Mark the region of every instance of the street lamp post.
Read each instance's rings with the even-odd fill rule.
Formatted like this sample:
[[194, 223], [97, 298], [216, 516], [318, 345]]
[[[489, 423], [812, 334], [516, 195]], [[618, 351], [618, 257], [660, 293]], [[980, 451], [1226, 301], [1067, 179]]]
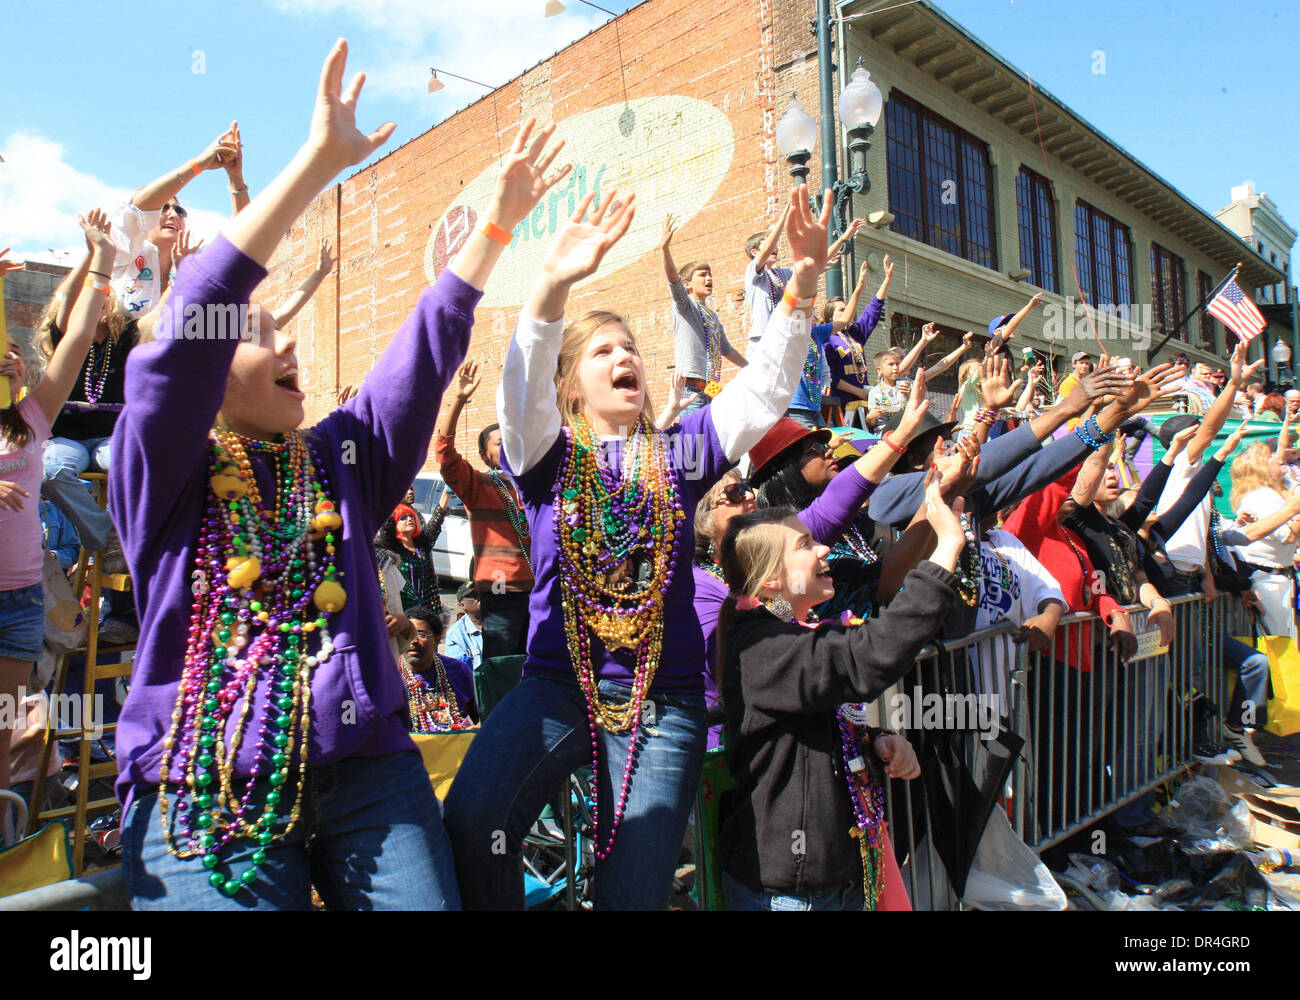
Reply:
[[[838, 116], [849, 137], [849, 177], [841, 181], [835, 176], [834, 149], [827, 150], [825, 120], [823, 116], [823, 186], [830, 189], [833, 203], [830, 238], [837, 239], [846, 231], [853, 214], [853, 196], [870, 191], [867, 158], [871, 136], [883, 110], [883, 96], [860, 61], [850, 82], [841, 93], [838, 106]], [[786, 113], [776, 127], [777, 144], [791, 166], [790, 172], [796, 184], [806, 183], [809, 171], [808, 164], [816, 137], [816, 124], [797, 99], [792, 99]], [[827, 295], [840, 298], [844, 294], [842, 273], [838, 267], [826, 271]], [[814, 203], [821, 209], [821, 195], [814, 195]], [[822, 90], [823, 107], [828, 94]]]
[[1275, 367], [1277, 381], [1281, 384], [1294, 384], [1295, 380], [1289, 366], [1292, 355], [1290, 347], [1279, 337], [1270, 350], [1270, 355]]

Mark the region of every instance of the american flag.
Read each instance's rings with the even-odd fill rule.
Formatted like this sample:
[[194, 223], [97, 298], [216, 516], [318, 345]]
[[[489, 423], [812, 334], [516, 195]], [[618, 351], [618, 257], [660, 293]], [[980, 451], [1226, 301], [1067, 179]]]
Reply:
[[1258, 309], [1237, 284], [1234, 276], [1206, 307], [1207, 311], [1234, 331], [1242, 342], [1249, 342], [1261, 333], [1267, 327], [1267, 322]]

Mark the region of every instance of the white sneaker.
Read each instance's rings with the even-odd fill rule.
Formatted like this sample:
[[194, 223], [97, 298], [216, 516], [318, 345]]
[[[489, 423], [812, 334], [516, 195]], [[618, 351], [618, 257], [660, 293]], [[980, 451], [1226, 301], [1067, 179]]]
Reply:
[[1223, 729], [1223, 735], [1229, 746], [1237, 750], [1246, 761], [1258, 767], [1267, 767], [1267, 762], [1258, 749], [1249, 730], [1234, 731], [1225, 725]]
[[1211, 743], [1197, 743], [1194, 749], [1194, 757], [1202, 764], [1209, 766], [1227, 766], [1242, 759], [1242, 755], [1234, 749]]

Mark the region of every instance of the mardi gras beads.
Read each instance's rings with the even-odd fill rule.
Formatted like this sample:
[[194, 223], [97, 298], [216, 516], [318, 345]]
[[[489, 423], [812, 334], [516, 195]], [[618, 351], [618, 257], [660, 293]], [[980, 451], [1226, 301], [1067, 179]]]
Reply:
[[[279, 443], [252, 441], [219, 427], [212, 434], [208, 501], [200, 528], [192, 577], [194, 597], [184, 667], [160, 766], [160, 812], [168, 851], [179, 858], [200, 857], [213, 887], [229, 897], [255, 882], [268, 845], [293, 829], [299, 818], [310, 727], [310, 685], [313, 670], [333, 653], [326, 614], [341, 610], [347, 595], [337, 578], [334, 521], [328, 520], [318, 541], [312, 538], [313, 523], [322, 512], [334, 510], [323, 468], [308, 439], [294, 431]], [[220, 872], [222, 850], [239, 838], [256, 841], [251, 867], [235, 878]], [[263, 504], [248, 452], [265, 454], [274, 462], [276, 493], [273, 511]], [[251, 772], [241, 779], [236, 774], [241, 747], [257, 719]], [[176, 791], [176, 815], [169, 820], [169, 790]], [[278, 834], [274, 826], [287, 817], [287, 827]], [[178, 824], [181, 844], [173, 835]], [[315, 654], [307, 648], [318, 640]]]
[[[593, 758], [593, 808], [596, 818], [595, 852], [601, 860], [609, 856], [626, 805], [645, 698], [652, 684], [662, 650], [664, 597], [672, 582], [679, 541], [679, 528], [686, 517], [665, 436], [642, 418], [627, 443], [619, 468], [608, 468], [598, 460], [596, 441], [586, 421], [579, 416], [565, 432], [565, 452], [555, 490], [555, 524], [559, 550], [559, 575], [569, 652], [586, 703]], [[598, 727], [609, 732], [631, 732], [621, 788], [608, 837], [603, 846], [599, 836], [599, 754]], [[631, 698], [621, 702], [602, 701], [591, 653], [593, 635], [610, 651], [633, 650], [635, 661]]]
[[841, 753], [845, 776], [856, 822], [848, 833], [858, 840], [863, 860], [865, 901], [867, 910], [875, 910], [883, 888], [884, 868], [882, 847], [885, 817], [885, 805], [883, 788], [866, 763], [860, 743], [859, 730], [865, 727], [865, 705], [844, 705], [837, 711], [837, 722], [841, 739]]

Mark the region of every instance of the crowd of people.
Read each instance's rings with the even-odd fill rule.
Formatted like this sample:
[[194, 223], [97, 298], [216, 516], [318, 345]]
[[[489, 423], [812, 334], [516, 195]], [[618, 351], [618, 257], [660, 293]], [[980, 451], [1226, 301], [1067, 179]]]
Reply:
[[[484, 374], [469, 356], [475, 308], [516, 227], [567, 173], [550, 128], [522, 125], [476, 229], [412, 312], [366, 379], [320, 422], [306, 428], [294, 338], [285, 327], [334, 265], [331, 249], [287, 303], [271, 308], [252, 298], [284, 233], [334, 175], [380, 148], [393, 125], [365, 134], [355, 124], [360, 79], [344, 90], [345, 43], [326, 59], [307, 143], [267, 188], [250, 201], [237, 124], [194, 159], [139, 190], [113, 220], [96, 210], [82, 220], [88, 251], [46, 310], [43, 376], [11, 349], [0, 367], [14, 400], [0, 416], [0, 694], [16, 695], [41, 655], [44, 550], [102, 552], [115, 532], [134, 587], [104, 608], [103, 636], [137, 646], [116, 740], [126, 882], [135, 908], [306, 908], [313, 885], [329, 908], [521, 908], [520, 854], [527, 831], [570, 773], [590, 768], [597, 908], [661, 909], [668, 903], [707, 748], [725, 747], [737, 787], [723, 804], [720, 847], [728, 906], [738, 909], [904, 909], [910, 906], [884, 816], [885, 785], [924, 776], [907, 735], [871, 724], [868, 706], [911, 671], [925, 645], [1009, 621], [1039, 658], [1029, 693], [1052, 731], [1025, 736], [1085, 746], [1077, 705], [1109, 695], [1088, 683], [1104, 643], [1130, 656], [1139, 608], [1164, 642], [1207, 643], [1197, 632], [1176, 634], [1171, 598], [1228, 593], [1257, 612], [1262, 634], [1295, 635], [1293, 568], [1300, 531], [1293, 402], [1263, 391], [1241, 346], [1222, 376], [1182, 358], [1141, 371], [1126, 360], [1078, 352], [1061, 378], [1033, 350], [1012, 351], [1042, 296], [934, 359], [935, 323], [914, 344], [865, 355], [888, 302], [892, 260], [859, 313], [866, 262], [848, 299], [817, 302], [821, 278], [862, 224], [834, 242], [800, 186], [774, 226], [745, 242], [748, 327], [739, 352], [713, 309], [710, 262], [675, 263], [671, 217], [659, 244], [674, 317], [675, 371], [663, 407], [652, 403], [651, 375], [625, 317], [599, 308], [566, 318], [570, 289], [595, 273], [634, 220], [636, 195], [608, 190], [581, 198], [549, 248], [510, 342], [496, 397], [497, 422], [475, 429], [480, 469], [456, 449], [457, 427]], [[432, 554], [450, 494], [424, 519], [409, 488], [430, 455], [469, 514], [475, 567], [449, 623]], [[1223, 732], [1198, 735], [1255, 760], [1251, 730], [1264, 724], [1268, 658], [1230, 636], [1213, 637], [1237, 683]], [[224, 168], [235, 215], [206, 247], [191, 244], [178, 194], [192, 178]], [[475, 731], [444, 806], [438, 803], [409, 733]], [[179, 335], [190, 309], [250, 305], [243, 339]], [[479, 713], [473, 677], [487, 662], [522, 654], [522, 678], [490, 712]], [[969, 663], [972, 690], [1007, 700], [1007, 662], [978, 656]], [[1168, 657], [1133, 664], [1131, 680], [1163, 705]], [[1154, 434], [1164, 453], [1143, 479], [1121, 443]], [[108, 472], [109, 526], [78, 476], [91, 467]], [[1234, 521], [1221, 521], [1212, 505], [1215, 477], [1230, 462]], [[1239, 449], [1247, 419], [1280, 421], [1277, 439]], [[927, 386], [957, 365], [957, 391], [945, 413]], [[1153, 423], [1148, 407], [1179, 393], [1193, 412]], [[9, 731], [0, 732], [0, 788], [11, 785]], [[1064, 616], [1094, 614], [1067, 642]], [[1243, 424], [1221, 443], [1230, 416]]]

